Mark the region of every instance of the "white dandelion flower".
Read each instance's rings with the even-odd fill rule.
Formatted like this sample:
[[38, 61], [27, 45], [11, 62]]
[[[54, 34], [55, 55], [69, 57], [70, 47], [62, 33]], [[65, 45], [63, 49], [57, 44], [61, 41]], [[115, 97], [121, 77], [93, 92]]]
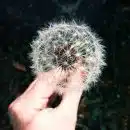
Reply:
[[86, 77], [84, 90], [89, 90], [93, 83], [95, 84], [98, 80], [99, 76], [101, 75], [102, 69], [106, 66], [105, 59], [105, 49], [104, 45], [101, 44], [102, 40], [90, 29], [90, 27], [84, 24], [77, 24], [75, 21], [71, 22], [65, 22], [64, 21], [55, 23], [50, 23], [50, 26], [46, 28], [42, 28], [42, 29], [38, 31], [38, 35], [36, 39], [34, 39], [31, 45], [32, 49], [32, 51], [29, 56], [30, 56], [32, 63], [32, 67], [31, 65], [32, 70], [35, 75], [39, 72], [47, 71], [59, 66], [60, 68], [61, 66], [63, 70], [68, 70], [72, 68], [74, 63], [76, 63], [77, 60], [80, 56], [83, 60], [84, 68], [87, 73], [87, 77]]

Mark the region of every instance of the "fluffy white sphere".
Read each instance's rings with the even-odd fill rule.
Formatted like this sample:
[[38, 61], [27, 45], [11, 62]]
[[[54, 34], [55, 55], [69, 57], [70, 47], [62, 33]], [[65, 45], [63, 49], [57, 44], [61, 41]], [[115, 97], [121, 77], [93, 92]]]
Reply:
[[92, 84], [97, 82], [102, 70], [105, 65], [106, 67], [105, 58], [105, 54], [104, 45], [100, 44], [102, 40], [90, 29], [90, 27], [85, 24], [78, 24], [74, 21], [70, 22], [62, 22], [64, 21], [55, 23], [50, 23], [49, 26], [38, 31], [38, 35], [36, 39], [34, 39], [31, 45], [32, 49], [32, 51], [29, 56], [30, 56], [32, 62], [32, 66], [31, 67], [34, 74], [36, 74], [39, 72], [47, 71], [53, 68], [60, 66], [63, 70], [67, 70], [72, 69], [73, 65], [77, 60], [78, 57], [81, 57], [83, 60], [84, 69], [86, 70], [87, 74], [87, 76], [85, 82], [85, 86], [84, 90], [88, 90]]

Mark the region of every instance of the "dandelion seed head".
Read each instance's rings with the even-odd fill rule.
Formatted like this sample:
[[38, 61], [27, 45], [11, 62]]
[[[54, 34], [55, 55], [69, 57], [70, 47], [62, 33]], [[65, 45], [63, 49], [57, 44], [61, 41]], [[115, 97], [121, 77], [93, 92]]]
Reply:
[[77, 23], [73, 21], [74, 22], [70, 22], [50, 23], [50, 25], [46, 28], [42, 28], [42, 29], [38, 31], [38, 35], [36, 39], [34, 39], [31, 45], [32, 49], [32, 51], [29, 55], [31, 59], [32, 63], [31, 67], [34, 74], [37, 76], [38, 72], [42, 72], [50, 70], [56, 67], [60, 67], [64, 70], [68, 70], [73, 68], [73, 64], [76, 63], [79, 57], [83, 59], [83, 64], [84, 68], [87, 73], [87, 76], [85, 82], [85, 86], [84, 90], [89, 90], [93, 83], [95, 84], [98, 80], [99, 76], [101, 75], [102, 69], [106, 66], [105, 59], [105, 49], [104, 45], [101, 44], [102, 40], [92, 31], [88, 25], [84, 24], [77, 24]]

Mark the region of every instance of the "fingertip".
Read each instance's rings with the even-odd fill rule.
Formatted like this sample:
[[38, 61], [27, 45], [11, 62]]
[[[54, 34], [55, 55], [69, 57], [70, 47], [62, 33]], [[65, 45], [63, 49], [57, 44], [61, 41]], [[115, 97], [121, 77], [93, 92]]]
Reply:
[[79, 80], [85, 77], [87, 74], [85, 71], [84, 67], [80, 64], [76, 64], [75, 67], [76, 67], [76, 71], [73, 73], [72, 78], [72, 79], [77, 80], [75, 79]]
[[87, 72], [83, 71], [81, 71], [80, 74], [83, 79], [87, 76]]
[[48, 77], [51, 78], [52, 78], [52, 79], [55, 83], [56, 84], [63, 80], [67, 77], [67, 73], [63, 70], [62, 69], [61, 67], [56, 67], [58, 68], [54, 68], [54, 69], [49, 71], [48, 73]]

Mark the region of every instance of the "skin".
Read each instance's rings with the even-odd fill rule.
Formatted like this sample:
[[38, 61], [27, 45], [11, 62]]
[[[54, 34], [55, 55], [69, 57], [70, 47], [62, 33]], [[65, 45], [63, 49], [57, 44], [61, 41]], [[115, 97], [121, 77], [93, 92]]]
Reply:
[[56, 88], [57, 83], [65, 78], [67, 74], [59, 69], [58, 68], [51, 70], [50, 71], [38, 74], [36, 78], [29, 86], [22, 95], [21, 95], [17, 98], [10, 104], [8, 109], [11, 120], [14, 130], [75, 130], [77, 118], [77, 115], [78, 107], [83, 90], [83, 80], [85, 76], [85, 74], [79, 63], [78, 63], [74, 65], [77, 69], [76, 71], [72, 73], [67, 84], [67, 86], [62, 98], [62, 100], [59, 106], [55, 108], [48, 108], [47, 105], [49, 98], [54, 92]]

